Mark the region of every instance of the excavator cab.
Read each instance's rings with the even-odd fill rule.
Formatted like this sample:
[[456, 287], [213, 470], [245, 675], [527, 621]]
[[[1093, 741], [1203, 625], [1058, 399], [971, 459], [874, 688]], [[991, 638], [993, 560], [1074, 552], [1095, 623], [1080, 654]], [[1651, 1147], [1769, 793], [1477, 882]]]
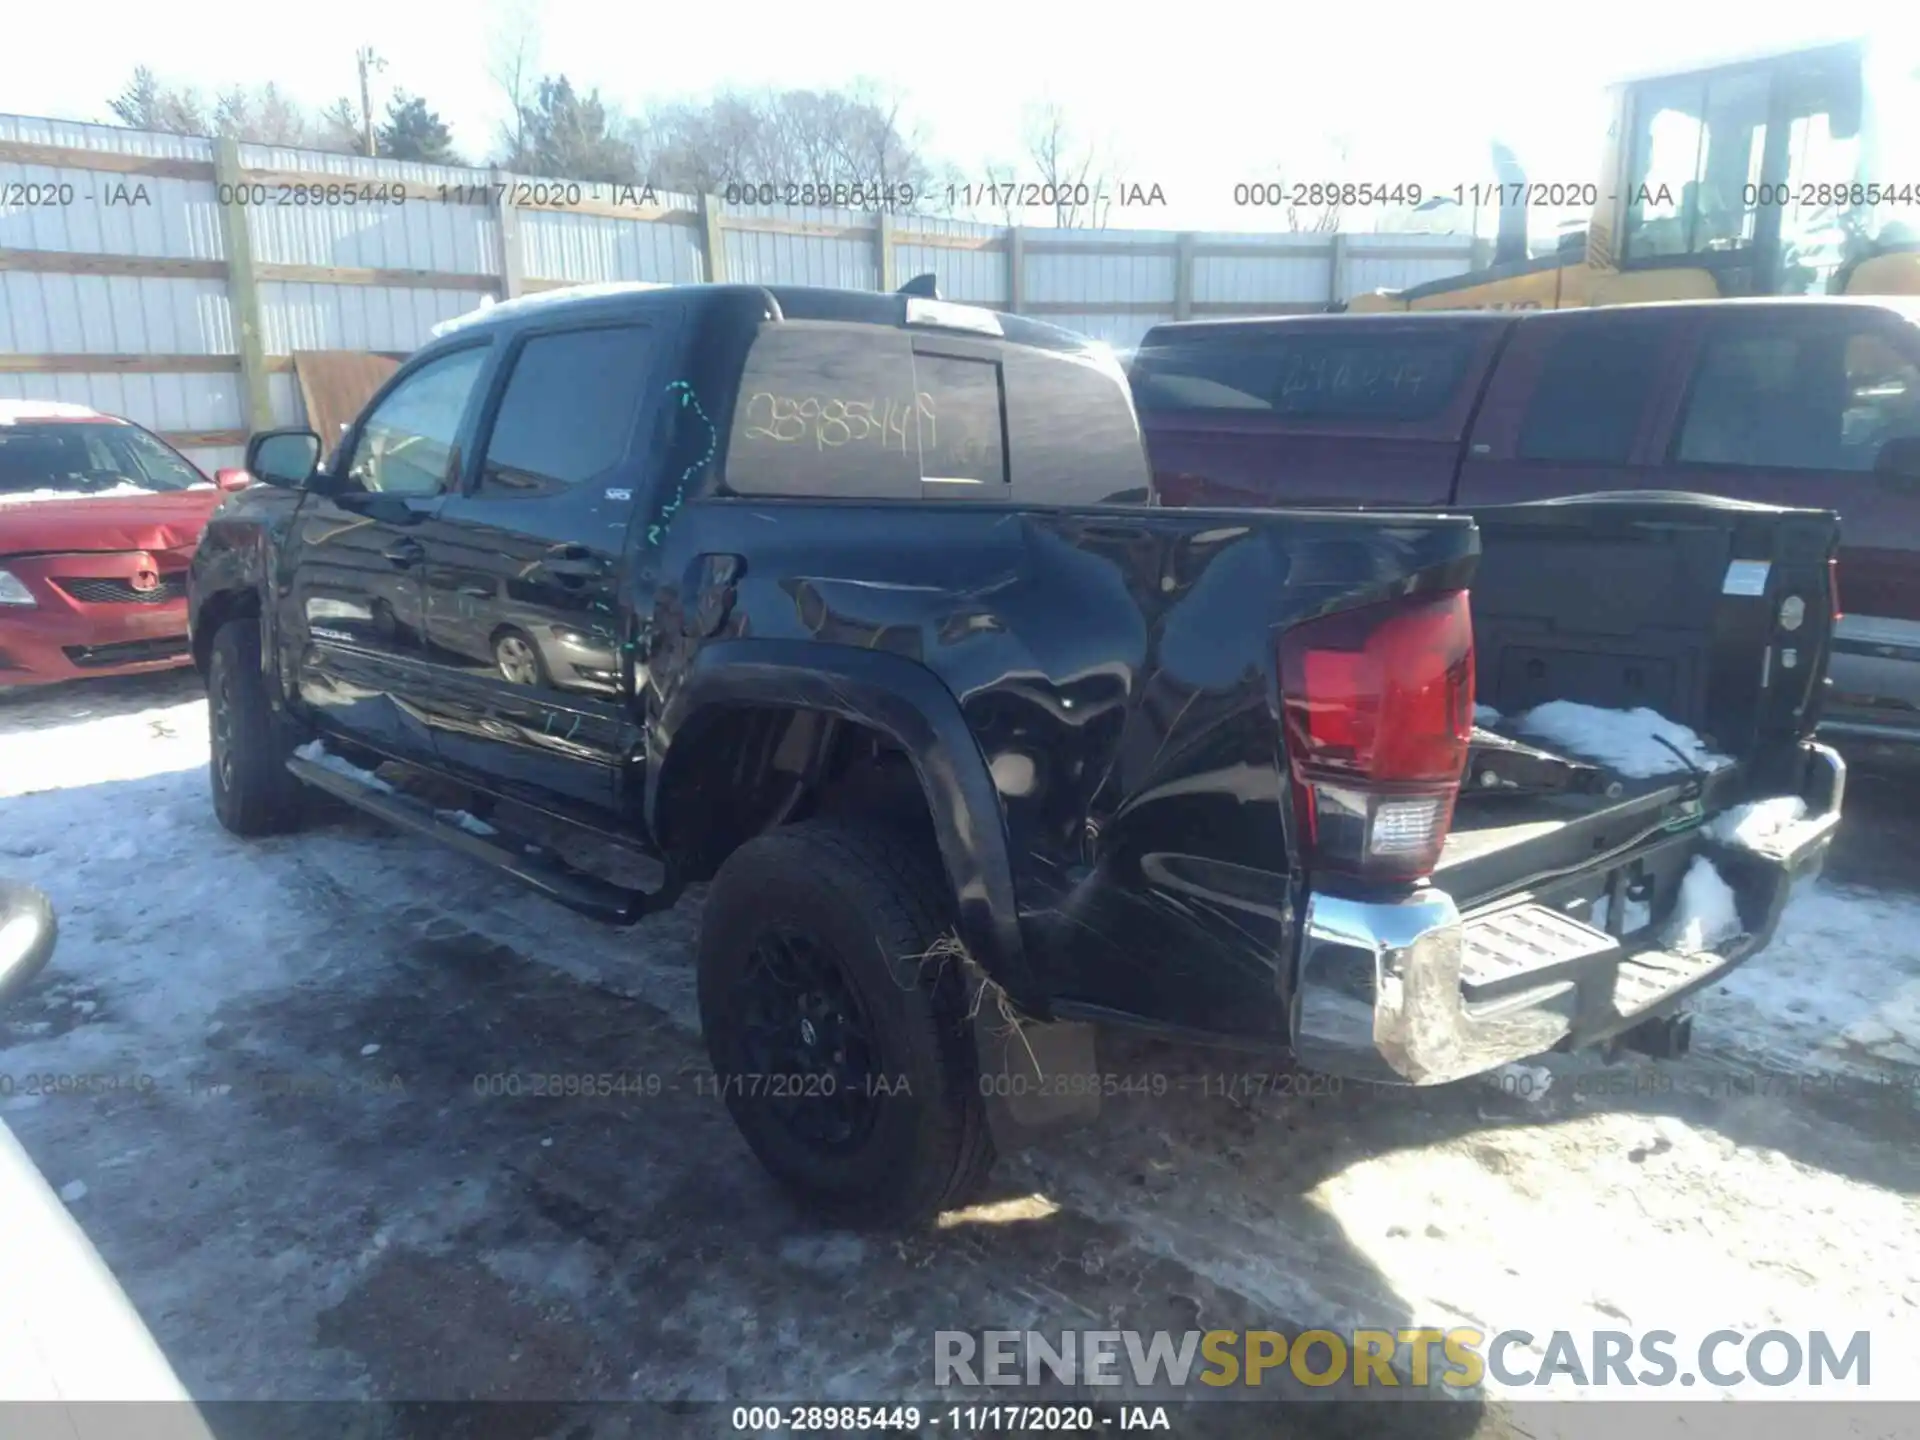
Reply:
[[[1608, 255], [1605, 221], [1589, 233], [1588, 260], [1630, 272], [1668, 268], [1705, 270], [1721, 296], [1831, 293], [1851, 268], [1898, 238], [1894, 231], [1920, 214], [1920, 178], [1881, 153], [1899, 116], [1913, 118], [1909, 91], [1920, 81], [1864, 42], [1850, 42], [1623, 85], [1614, 111], [1624, 121], [1623, 172], [1603, 197], [1621, 217], [1617, 255]], [[1907, 131], [1908, 145], [1920, 149], [1920, 134]]]
[[[1595, 205], [1584, 235], [1565, 236], [1556, 255], [1514, 258], [1510, 242], [1494, 268], [1355, 299], [1347, 308], [1364, 310], [1558, 308], [1655, 300], [1761, 295], [1920, 294], [1920, 55], [1911, 47], [1878, 40], [1854, 40], [1626, 81], [1610, 90], [1610, 123]], [[1502, 212], [1501, 235], [1525, 234], [1525, 216]]]

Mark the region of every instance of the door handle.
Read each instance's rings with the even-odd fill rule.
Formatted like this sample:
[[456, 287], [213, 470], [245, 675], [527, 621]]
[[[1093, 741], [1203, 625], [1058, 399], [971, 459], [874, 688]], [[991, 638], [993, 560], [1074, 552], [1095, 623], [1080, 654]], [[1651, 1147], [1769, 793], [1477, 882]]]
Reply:
[[383, 552], [384, 558], [397, 567], [406, 568], [419, 563], [425, 558], [425, 549], [419, 542], [409, 538], [402, 538], [389, 545]]
[[559, 557], [542, 561], [540, 568], [556, 578], [567, 580], [582, 580], [602, 578], [607, 572], [607, 564], [602, 558], [590, 557]]

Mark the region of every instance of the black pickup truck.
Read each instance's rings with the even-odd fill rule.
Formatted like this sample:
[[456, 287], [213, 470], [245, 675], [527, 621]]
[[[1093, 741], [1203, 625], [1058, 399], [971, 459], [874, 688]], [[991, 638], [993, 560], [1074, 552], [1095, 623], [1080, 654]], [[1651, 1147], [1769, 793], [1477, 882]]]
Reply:
[[[966, 1196], [1001, 1150], [1088, 1116], [1102, 1093], [1093, 1037], [1108, 1024], [1251, 1048], [1335, 1074], [1439, 1084], [1557, 1048], [1684, 1046], [1686, 997], [1766, 942], [1793, 879], [1818, 867], [1838, 820], [1845, 770], [1811, 735], [1825, 679], [1836, 524], [1829, 513], [1633, 494], [1447, 514], [1180, 509], [1157, 504], [1126, 378], [1104, 349], [1060, 329], [927, 297], [740, 285], [612, 288], [508, 302], [452, 325], [399, 368], [326, 461], [309, 431], [255, 435], [247, 461], [256, 482], [215, 514], [191, 568], [192, 651], [210, 687], [213, 803], [224, 825], [245, 836], [293, 828], [315, 788], [461, 850], [585, 913], [628, 924], [708, 881], [698, 967], [700, 1012], [719, 1091], [759, 1159], [810, 1202], [848, 1219], [918, 1221]], [[1613, 723], [1651, 715], [1676, 763], [1597, 758], [1474, 718], [1478, 698], [1517, 715], [1557, 704]], [[549, 831], [651, 856], [662, 883], [634, 890]], [[384, 776], [425, 776], [470, 798], [456, 811]]]

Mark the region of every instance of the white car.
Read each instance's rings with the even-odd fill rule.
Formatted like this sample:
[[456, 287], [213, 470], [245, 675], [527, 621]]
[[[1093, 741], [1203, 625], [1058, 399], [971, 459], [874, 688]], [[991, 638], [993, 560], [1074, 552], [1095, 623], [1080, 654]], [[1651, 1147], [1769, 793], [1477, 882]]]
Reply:
[[[4, 1123], [0, 1123], [0, 1295], [0, 1426], [12, 1440], [212, 1440], [211, 1433], [167, 1360], [88, 1238]], [[0, 1008], [29, 982], [50, 956], [57, 938], [53, 913], [44, 896], [28, 887], [0, 880]]]

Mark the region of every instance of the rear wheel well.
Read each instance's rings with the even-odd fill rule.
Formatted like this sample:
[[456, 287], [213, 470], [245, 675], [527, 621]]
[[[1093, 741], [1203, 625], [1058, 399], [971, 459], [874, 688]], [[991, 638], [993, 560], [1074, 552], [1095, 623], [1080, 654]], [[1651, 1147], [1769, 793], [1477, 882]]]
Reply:
[[702, 716], [697, 731], [676, 739], [654, 811], [658, 843], [686, 881], [708, 880], [731, 853], [757, 834], [818, 815], [831, 815], [848, 824], [870, 824], [907, 832], [932, 844], [935, 832], [929, 804], [909, 757], [892, 738], [872, 727], [823, 711], [791, 706], [743, 704], [718, 707]]
[[220, 592], [206, 600], [199, 612], [192, 636], [192, 656], [197, 669], [204, 676], [208, 674], [215, 639], [219, 629], [231, 620], [248, 617], [258, 618], [262, 610], [257, 591], [247, 589]]

